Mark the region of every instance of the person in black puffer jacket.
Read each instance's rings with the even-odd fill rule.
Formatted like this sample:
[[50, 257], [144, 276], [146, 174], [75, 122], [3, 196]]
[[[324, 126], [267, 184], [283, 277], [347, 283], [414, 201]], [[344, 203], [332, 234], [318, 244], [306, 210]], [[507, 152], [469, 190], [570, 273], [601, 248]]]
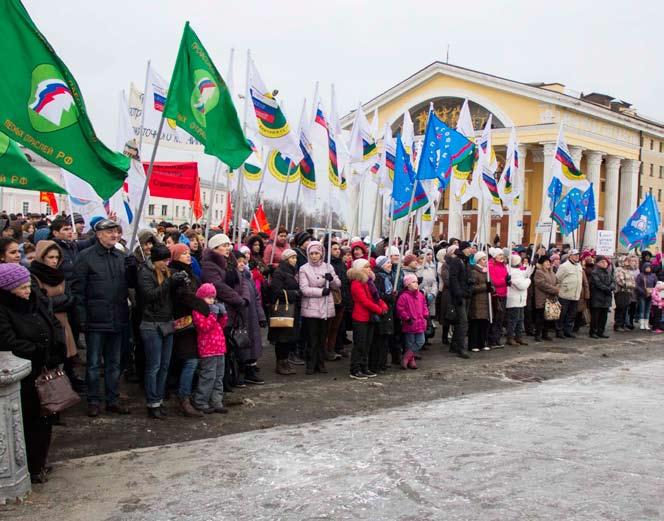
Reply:
[[335, 317], [328, 320], [328, 329], [326, 341], [326, 361], [333, 361], [341, 358], [341, 352], [343, 352], [343, 338], [345, 335], [345, 330], [341, 330], [344, 323], [344, 311], [352, 311], [352, 300], [350, 294], [350, 282], [347, 276], [347, 269], [343, 261], [340, 245], [336, 242], [332, 242], [330, 262], [336, 274], [341, 282], [341, 286], [340, 290], [335, 290], [337, 296], [335, 302]]
[[468, 327], [468, 308], [472, 292], [472, 286], [469, 277], [469, 268], [468, 255], [470, 251], [470, 244], [465, 241], [460, 244], [459, 249], [450, 251], [448, 247], [448, 254], [446, 260], [449, 275], [450, 303], [455, 308], [457, 320], [454, 324], [454, 330], [451, 342], [450, 350], [462, 358], [469, 358], [465, 345]]
[[[393, 361], [400, 361], [401, 357], [401, 346], [395, 340], [395, 326], [394, 322], [395, 294], [393, 290], [391, 274], [394, 268], [390, 260], [387, 256], [379, 256], [376, 260], [375, 272], [376, 271], [375, 285], [378, 291], [380, 298], [388, 305], [388, 312], [380, 316], [372, 344], [369, 350], [369, 369], [373, 372], [377, 373], [384, 372], [388, 369], [387, 356], [389, 351]], [[399, 367], [398, 362], [395, 366]]]
[[0, 267], [0, 350], [10, 351], [16, 356], [29, 360], [32, 364], [30, 374], [21, 381], [21, 405], [28, 466], [32, 482], [45, 483], [48, 470], [46, 464], [51, 438], [53, 417], [42, 417], [41, 406], [34, 382], [44, 368], [51, 369], [58, 367], [64, 361], [66, 349], [60, 324], [49, 311], [46, 305], [46, 300], [39, 297], [32, 287], [28, 270], [19, 264], [3, 263]]
[[285, 303], [287, 296], [289, 306], [293, 307], [294, 327], [290, 328], [276, 328], [270, 327], [268, 333], [268, 340], [275, 343], [276, 365], [276, 373], [283, 375], [296, 374], [289, 361], [289, 354], [294, 350], [301, 331], [301, 323], [299, 309], [301, 294], [297, 277], [297, 253], [291, 249], [285, 249], [282, 254], [282, 260], [272, 276], [270, 283], [270, 291], [274, 298], [274, 302]]

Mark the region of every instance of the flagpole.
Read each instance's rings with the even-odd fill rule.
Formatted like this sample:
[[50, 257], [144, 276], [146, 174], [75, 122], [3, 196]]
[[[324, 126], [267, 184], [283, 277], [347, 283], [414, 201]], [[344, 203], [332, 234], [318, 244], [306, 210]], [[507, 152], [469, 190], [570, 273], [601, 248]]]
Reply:
[[[238, 208], [234, 215], [236, 222], [234, 226], [233, 234], [237, 233], [237, 248], [239, 248], [241, 241], [241, 229], [243, 202], [242, 192], [243, 190], [243, 176], [240, 170], [240, 174], [238, 177], [238, 193], [236, 198], [236, 202]], [[252, 101], [249, 94], [250, 88], [249, 83], [251, 56], [251, 50], [247, 49], [247, 57], [245, 81], [245, 99], [243, 119], [243, 132], [246, 137], [247, 120], [249, 105]]]
[[205, 237], [206, 245], [209, 238], [212, 216], [212, 210], [214, 202], [214, 197], [218, 178], [218, 174], [221, 164], [218, 158], [215, 165], [215, 166], [211, 188], [210, 204], [208, 209], [206, 230]]
[[147, 96], [147, 91], [149, 75], [150, 68], [151, 64], [151, 60], [148, 60], [146, 69], [146, 73], [143, 94], [143, 103], [141, 119], [141, 124], [139, 136], [138, 151], [139, 149], [139, 159], [142, 152], [142, 147], [144, 128], [146, 110]]
[[133, 229], [132, 235], [129, 246], [129, 251], [132, 252], [136, 241], [139, 223], [140, 223], [144, 208], [145, 201], [149, 184], [153, 169], [157, 151], [161, 136], [161, 134], [165, 120], [164, 114], [162, 113], [153, 148], [145, 182], [141, 196], [137, 212], [136, 223]]
[[371, 257], [371, 251], [373, 243], [374, 237], [374, 230], [376, 219], [378, 208], [379, 199], [378, 188], [377, 190], [374, 205], [373, 217], [372, 218], [371, 228], [369, 232], [369, 257]]
[[302, 186], [302, 179], [300, 178], [297, 191], [293, 213], [293, 215], [290, 229], [291, 233], [295, 228], [296, 216], [297, 218], [299, 200]]

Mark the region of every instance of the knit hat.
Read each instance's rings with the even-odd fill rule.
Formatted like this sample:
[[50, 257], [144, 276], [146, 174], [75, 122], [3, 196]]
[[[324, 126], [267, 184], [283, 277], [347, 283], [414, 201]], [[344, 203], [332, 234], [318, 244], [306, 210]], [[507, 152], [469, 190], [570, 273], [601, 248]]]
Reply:
[[583, 262], [586, 258], [591, 257], [592, 257], [592, 253], [588, 250], [584, 250], [580, 257], [581, 262], [582, 260]]
[[367, 265], [369, 264], [369, 261], [365, 259], [361, 258], [357, 259], [352, 262], [352, 268], [357, 270], [362, 269]]
[[311, 240], [312, 236], [307, 232], [299, 232], [299, 233], [295, 235], [295, 241], [297, 246], [302, 246], [307, 240]]
[[467, 241], [462, 241], [459, 246], [459, 249], [463, 251], [465, 249], [471, 247], [471, 243]]
[[37, 229], [34, 233], [34, 238], [33, 238], [35, 246], [39, 241], [46, 240], [47, 240], [50, 234], [50, 229], [48, 228], [40, 228], [42, 229]]
[[385, 253], [388, 256], [396, 255], [400, 255], [400, 251], [399, 251], [398, 247], [394, 246], [389, 246], [391, 247], [388, 247]]
[[216, 294], [216, 289], [214, 285], [210, 283], [205, 283], [200, 286], [196, 292], [196, 296], [202, 299], [210, 297], [216, 297], [217, 293]]
[[171, 252], [168, 247], [162, 244], [156, 244], [152, 249], [150, 254], [150, 258], [152, 262], [167, 260], [171, 258]]
[[377, 257], [375, 265], [376, 264], [377, 269], [382, 269], [385, 264], [390, 260], [387, 256], [384, 255], [382, 256]]
[[10, 291], [30, 281], [30, 272], [26, 268], [19, 264], [11, 263], [2, 263], [0, 266], [0, 289]]
[[549, 256], [545, 255], [543, 255], [539, 257], [537, 261], [538, 264], [542, 264], [546, 261], [550, 261], [551, 260]]
[[244, 245], [242, 245], [241, 247], [240, 245], [239, 252], [241, 253], [248, 257], [250, 254], [250, 249], [248, 246]]
[[482, 251], [480, 251], [474, 254], [474, 261], [476, 265], [480, 260], [481, 260], [487, 257], [486, 253]]
[[85, 224], [85, 220], [84, 219], [80, 213], [74, 212], [73, 215], [75, 224]]
[[522, 261], [521, 256], [512, 254], [510, 257], [510, 263], [512, 267], [519, 267]]
[[418, 280], [416, 275], [412, 274], [407, 274], [406, 276], [405, 274], [403, 281], [404, 287], [407, 287]]
[[207, 245], [209, 249], [214, 249], [219, 246], [225, 244], [230, 244], [231, 242], [228, 236], [222, 233], [220, 233], [211, 237], [208, 241]]
[[493, 247], [489, 248], [489, 255], [494, 259], [501, 254], [504, 255], [504, 253], [502, 249], [500, 248], [496, 248]]
[[288, 248], [290, 249], [286, 249], [282, 252], [281, 257], [282, 260], [286, 260], [290, 258], [291, 257], [298, 255], [297, 254], [295, 251], [295, 250]]
[[[601, 261], [608, 261], [607, 257], [606, 257], [602, 255], [598, 255], [595, 259], [595, 263], [597, 264]], [[644, 271], [646, 264], [649, 266], [651, 265], [648, 263], [644, 263], [644, 264], [642, 267], [642, 271]]]
[[453, 254], [459, 249], [458, 245], [454, 244], [451, 245], [447, 247], [446, 253], [447, 255], [451, 255]]
[[417, 256], [416, 256], [412, 254], [408, 254], [404, 256], [403, 261], [403, 266], [409, 266], [412, 262], [417, 261]]
[[189, 247], [187, 245], [180, 243], [170, 246], [170, 253], [171, 261], [178, 261], [183, 254], [189, 251]]
[[323, 245], [318, 241], [311, 241], [307, 248], [307, 255], [308, 255], [312, 252], [317, 252], [321, 254], [322, 256], [323, 252]]

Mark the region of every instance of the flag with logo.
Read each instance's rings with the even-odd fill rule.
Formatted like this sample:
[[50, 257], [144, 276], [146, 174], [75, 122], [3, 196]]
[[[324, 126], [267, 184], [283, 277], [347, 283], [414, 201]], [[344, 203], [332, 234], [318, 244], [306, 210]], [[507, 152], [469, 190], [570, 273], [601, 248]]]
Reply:
[[256, 193], [263, 177], [263, 160], [262, 155], [256, 144], [257, 140], [251, 129], [247, 129], [247, 141], [250, 146], [252, 153], [242, 165], [240, 169], [243, 176], [243, 183], [248, 193]]
[[552, 212], [562, 195], [563, 187], [561, 182], [557, 177], [553, 177], [547, 189], [547, 195], [549, 199], [549, 204]]
[[621, 230], [619, 239], [621, 244], [628, 249], [640, 248], [642, 250], [655, 243], [657, 238], [657, 233], [661, 225], [661, 215], [656, 201], [651, 193], [648, 193], [645, 199], [630, 218], [627, 221]]
[[63, 194], [67, 193], [65, 189], [57, 184], [49, 177], [31, 165], [19, 146], [5, 134], [0, 131], [0, 186], [35, 191], [41, 191], [59, 193]]
[[310, 133], [311, 127], [310, 119], [306, 117], [306, 110], [302, 110], [300, 125], [300, 146], [303, 156], [299, 164], [299, 171], [300, 175], [299, 180], [302, 186], [302, 196], [299, 202], [309, 209], [316, 207], [316, 193], [317, 187], [315, 167], [313, 159], [313, 146]]
[[582, 192], [576, 188], [572, 188], [556, 205], [551, 214], [552, 219], [558, 224], [563, 235], [569, 235], [579, 227], [580, 220], [583, 218], [584, 208], [582, 200], [583, 196]]
[[223, 79], [188, 21], [185, 25], [167, 99], [164, 108], [164, 117], [174, 120], [178, 126], [190, 134], [203, 144], [205, 153], [216, 157], [233, 169], [239, 168], [250, 154], [251, 150], [243, 133], [233, 101]]
[[321, 100], [317, 99], [315, 103], [314, 123], [320, 126], [325, 132], [328, 149], [328, 179], [332, 191], [331, 193], [335, 198], [339, 201], [341, 192], [345, 190], [347, 185], [345, 179], [341, 176], [339, 166], [337, 151], [337, 140], [330, 122], [327, 117]]
[[254, 65], [253, 60], [249, 59], [249, 76], [247, 88], [247, 99], [251, 101], [255, 118], [249, 118], [248, 125], [255, 130], [265, 146], [278, 151], [283, 155], [298, 164], [302, 157], [297, 132], [292, 129], [288, 123], [286, 117], [272, 91], [267, 89]]
[[378, 174], [378, 185], [380, 194], [384, 196], [391, 196], [392, 192], [394, 176], [394, 167], [396, 150], [395, 143], [389, 124], [386, 123], [384, 128], [383, 149], [380, 158], [380, 166]]
[[65, 170], [61, 170], [64, 185], [69, 195], [70, 204], [73, 212], [80, 213], [88, 226], [92, 217], [101, 217], [106, 218], [112, 210], [118, 215], [118, 219], [123, 228], [128, 230], [129, 224], [125, 217], [124, 204], [119, 190], [107, 200], [102, 200], [91, 185], [82, 179]]
[[591, 222], [597, 219], [596, 210], [594, 190], [594, 186], [591, 182], [588, 188], [583, 194], [582, 197], [582, 202], [584, 210], [583, 216], [583, 220], [587, 222]]
[[574, 162], [563, 137], [563, 127], [561, 123], [557, 140], [555, 158], [553, 165], [553, 177], [557, 178], [561, 181], [563, 185], [572, 188], [577, 188], [582, 191], [588, 189], [589, 183], [585, 175]]
[[512, 127], [507, 147], [505, 164], [498, 183], [499, 194], [504, 204], [510, 208], [520, 195], [520, 183], [518, 179], [519, 160], [518, 153], [518, 144], [516, 138], [516, 133], [514, 127]]
[[350, 163], [357, 172], [350, 177], [350, 183], [353, 187], [363, 181], [366, 171], [369, 169], [377, 162], [378, 154], [375, 138], [371, 133], [371, 128], [362, 109], [362, 105], [358, 105], [350, 135], [349, 146]]
[[1, 130], [11, 138], [58, 166], [91, 183], [100, 197], [109, 197], [122, 186], [129, 164], [128, 158], [113, 152], [99, 140], [88, 117], [82, 94], [72, 74], [35, 25], [19, 0], [4, 0], [0, 20], [0, 78], [0, 112]]
[[[392, 197], [394, 202], [393, 209], [393, 219], [397, 219], [405, 217], [409, 214], [409, 208], [413, 212], [425, 206], [429, 203], [425, 190], [414, 171], [410, 162], [410, 158], [406, 152], [400, 137], [397, 137], [396, 143], [395, 168]], [[413, 190], [415, 191], [414, 197]]]

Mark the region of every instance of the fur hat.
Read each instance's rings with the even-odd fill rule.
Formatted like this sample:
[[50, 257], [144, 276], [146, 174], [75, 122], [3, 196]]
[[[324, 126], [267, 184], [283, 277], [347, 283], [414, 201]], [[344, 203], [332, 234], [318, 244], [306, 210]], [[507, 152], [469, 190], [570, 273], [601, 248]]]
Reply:
[[300, 232], [295, 235], [295, 241], [297, 246], [302, 246], [307, 240], [311, 240], [312, 236], [307, 232]]
[[150, 258], [152, 262], [160, 261], [170, 259], [172, 254], [168, 247], [162, 244], [156, 244], [152, 249], [150, 254]]
[[0, 289], [10, 291], [30, 281], [30, 273], [26, 268], [19, 264], [11, 263], [2, 263], [0, 266]]
[[455, 244], [453, 244], [447, 247], [446, 252], [447, 255], [451, 255], [455, 253], [459, 248], [459, 246]]
[[404, 276], [403, 283], [406, 288], [411, 284], [418, 281], [417, 276], [413, 274], [408, 274]]
[[[182, 243], [171, 245], [170, 250], [171, 261], [178, 261], [183, 254], [189, 251], [189, 247]], [[156, 248], [157, 246], [153, 247]]]
[[485, 252], [481, 251], [480, 251], [474, 254], [474, 261], [476, 265], [481, 259], [488, 257], [487, 256], [487, 254]]
[[389, 246], [391, 247], [388, 247], [385, 253], [387, 256], [398, 255], [400, 256], [400, 252], [398, 247], [394, 246]]
[[210, 283], [205, 283], [200, 286], [196, 292], [196, 296], [203, 299], [210, 297], [216, 297], [216, 289], [214, 285]]
[[281, 255], [281, 259], [284, 260], [290, 259], [289, 258], [297, 255], [297, 253], [295, 250], [288, 248], [283, 251]]
[[209, 249], [214, 249], [219, 246], [223, 244], [230, 244], [231, 242], [228, 236], [222, 233], [220, 233], [210, 237], [207, 245]]

